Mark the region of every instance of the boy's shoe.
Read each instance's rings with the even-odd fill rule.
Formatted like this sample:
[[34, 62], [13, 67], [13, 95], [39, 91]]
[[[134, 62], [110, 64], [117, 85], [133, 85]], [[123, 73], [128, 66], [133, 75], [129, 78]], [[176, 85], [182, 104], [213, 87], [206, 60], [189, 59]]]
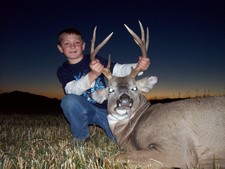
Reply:
[[82, 145], [90, 141], [90, 137], [86, 137], [88, 138], [82, 139], [74, 138], [71, 143], [74, 144], [78, 145]]

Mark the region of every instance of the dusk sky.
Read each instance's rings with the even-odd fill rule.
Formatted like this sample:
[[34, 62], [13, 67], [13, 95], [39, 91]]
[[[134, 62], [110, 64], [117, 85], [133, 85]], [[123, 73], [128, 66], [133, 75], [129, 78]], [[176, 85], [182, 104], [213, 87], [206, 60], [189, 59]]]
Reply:
[[65, 61], [65, 57], [59, 53], [56, 47], [58, 32], [65, 28], [74, 27], [80, 30], [83, 34], [86, 44], [86, 49], [83, 53], [89, 53], [93, 28], [97, 25], [97, 44], [110, 33], [114, 32], [113, 36], [107, 44], [100, 50], [98, 54], [106, 58], [110, 52], [113, 62], [124, 63], [132, 63], [137, 62], [138, 57], [141, 53], [139, 48], [134, 42], [132, 38], [123, 25], [125, 23], [138, 34], [140, 34], [138, 20], [141, 21], [144, 27], [148, 26], [150, 31], [150, 42], [148, 54], [150, 56], [151, 64], [149, 68], [142, 77], [149, 76], [158, 76], [159, 80], [151, 92], [152, 97], [177, 97], [194, 96], [203, 94], [218, 95], [225, 94], [225, 0], [169, 0], [113, 1], [55, 0], [50, 1], [42, 0], [35, 1], [3, 0], [0, 6], [1, 34], [0, 57], [0, 93], [11, 92], [17, 90], [42, 95], [53, 98], [61, 98], [64, 94], [56, 75], [57, 68]]

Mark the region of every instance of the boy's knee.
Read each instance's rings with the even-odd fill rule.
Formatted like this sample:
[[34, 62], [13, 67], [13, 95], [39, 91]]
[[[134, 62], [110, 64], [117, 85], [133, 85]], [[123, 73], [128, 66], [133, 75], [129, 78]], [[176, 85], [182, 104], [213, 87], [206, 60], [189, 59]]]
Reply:
[[74, 94], [69, 94], [67, 96], [66, 94], [63, 98], [62, 97], [61, 104], [62, 109], [64, 107], [68, 107], [66, 108], [73, 106], [75, 104], [79, 103], [79, 98], [81, 97]]

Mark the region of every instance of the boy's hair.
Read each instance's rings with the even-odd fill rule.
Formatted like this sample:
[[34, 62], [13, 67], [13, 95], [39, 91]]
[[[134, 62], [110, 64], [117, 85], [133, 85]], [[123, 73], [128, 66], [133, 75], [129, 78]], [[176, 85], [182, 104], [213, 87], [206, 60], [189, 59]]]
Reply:
[[65, 29], [60, 32], [59, 31], [58, 38], [58, 43], [60, 46], [62, 39], [63, 35], [66, 34], [75, 34], [81, 36], [81, 39], [83, 39], [83, 37], [80, 31], [74, 28], [68, 28], [66, 29]]

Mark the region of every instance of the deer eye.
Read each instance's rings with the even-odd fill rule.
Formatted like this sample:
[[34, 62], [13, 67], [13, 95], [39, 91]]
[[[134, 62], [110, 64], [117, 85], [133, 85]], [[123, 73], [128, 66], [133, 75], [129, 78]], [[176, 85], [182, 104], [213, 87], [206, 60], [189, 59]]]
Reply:
[[133, 87], [132, 90], [133, 91], [137, 91], [138, 88], [137, 87]]
[[108, 90], [109, 93], [113, 93], [114, 91], [114, 89], [110, 88]]

